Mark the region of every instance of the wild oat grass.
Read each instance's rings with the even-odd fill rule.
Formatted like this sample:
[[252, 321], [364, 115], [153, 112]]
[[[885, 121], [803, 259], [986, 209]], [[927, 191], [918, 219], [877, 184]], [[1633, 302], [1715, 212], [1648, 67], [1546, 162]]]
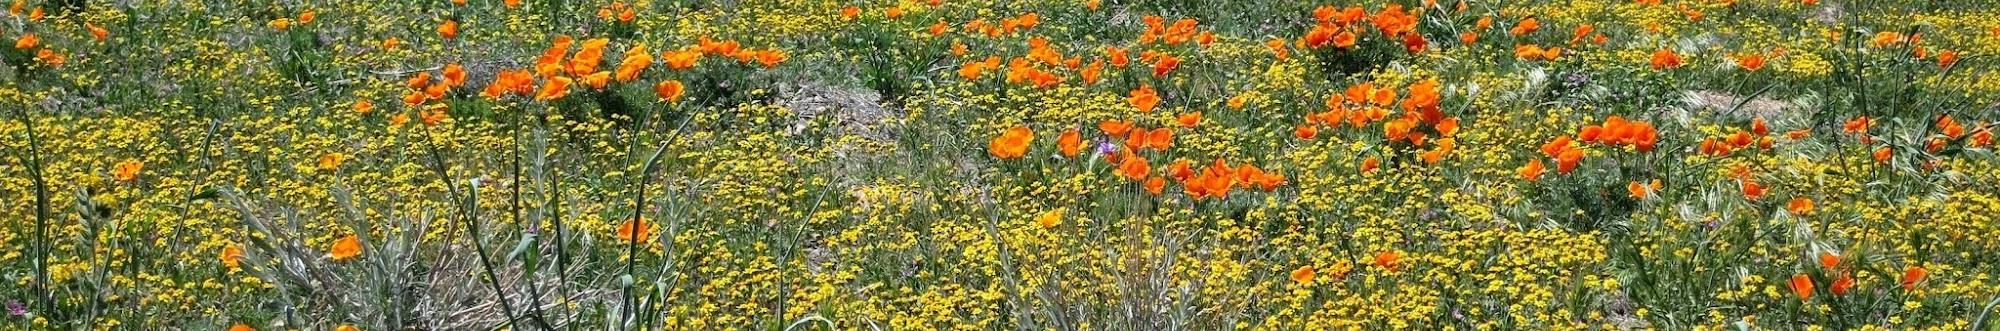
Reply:
[[1898, 0], [1369, 0], [1365, 1], [959, 0], [145, 1], [13, 0], [0, 23], [0, 61], [0, 231], [1, 329], [265, 330], [888, 329], [1342, 329], [1999, 330], [2000, 168], [1991, 140], [2000, 112], [2000, 2]]

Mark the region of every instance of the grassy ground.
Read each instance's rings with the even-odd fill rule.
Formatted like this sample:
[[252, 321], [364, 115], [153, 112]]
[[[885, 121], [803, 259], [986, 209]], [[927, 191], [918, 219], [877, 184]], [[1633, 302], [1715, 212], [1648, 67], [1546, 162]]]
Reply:
[[1904, 0], [1230, 1], [1089, 0], [727, 1], [161, 1], [15, 0], [0, 26], [5, 66], [0, 76], [0, 266], [0, 329], [944, 329], [1999, 329], [2000, 174], [1991, 133], [2000, 114], [2000, 2]]

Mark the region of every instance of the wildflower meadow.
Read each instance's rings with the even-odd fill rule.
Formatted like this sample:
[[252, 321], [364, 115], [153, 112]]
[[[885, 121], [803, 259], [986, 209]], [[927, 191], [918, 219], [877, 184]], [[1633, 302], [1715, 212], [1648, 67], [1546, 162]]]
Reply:
[[0, 330], [2000, 330], [2000, 165], [1992, 138], [2000, 120], [2000, 0], [312, 0], [0, 0], [0, 139]]

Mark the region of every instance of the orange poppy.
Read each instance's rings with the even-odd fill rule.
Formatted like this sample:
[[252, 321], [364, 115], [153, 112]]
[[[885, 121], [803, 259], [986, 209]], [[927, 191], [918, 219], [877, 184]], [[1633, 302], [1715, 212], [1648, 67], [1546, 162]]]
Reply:
[[119, 181], [128, 182], [134, 181], [138, 178], [139, 172], [144, 168], [144, 163], [136, 160], [127, 160], [114, 165], [112, 173], [113, 177]]
[[1938, 128], [1938, 132], [1952, 138], [1957, 138], [1963, 135], [1965, 131], [1965, 127], [1956, 121], [1953, 117], [1946, 115], [1939, 118], [1936, 123], [1936, 127]]
[[[1360, 172], [1365, 174], [1370, 173], [1380, 168], [1380, 160], [1376, 157], [1370, 157], [1363, 160], [1360, 168]], [[1538, 159], [1535, 163], [1539, 164]]]
[[858, 17], [862, 10], [858, 6], [849, 5], [841, 9], [841, 16], [843, 20], [852, 20]]
[[1085, 144], [1081, 137], [1081, 132], [1077, 129], [1073, 128], [1059, 135], [1057, 143], [1060, 153], [1066, 157], [1074, 157], [1080, 154]]
[[1891, 31], [1882, 31], [1874, 35], [1870, 42], [1871, 46], [1880, 48], [1889, 46], [1893, 44], [1902, 43], [1906, 40], [1902, 34]]
[[35, 55], [36, 60], [51, 67], [62, 67], [66, 62], [66, 55], [51, 49], [44, 48], [37, 51]]
[[1301, 266], [1290, 273], [1290, 279], [1299, 284], [1304, 285], [1310, 285], [1314, 279], [1315, 275], [1315, 271], [1313, 267], [1309, 266]]
[[[630, 54], [622, 59], [620, 64], [614, 71], [614, 78], [620, 82], [628, 82], [637, 79], [639, 74], [651, 64], [653, 58], [649, 55], [645, 53], [638, 53], [634, 54]], [[638, 49], [643, 51], [643, 48]]]
[[989, 153], [995, 157], [1005, 160], [1010, 159], [1017, 159], [1023, 157], [1027, 151], [1034, 137], [1032, 130], [1025, 126], [1017, 126], [1007, 130], [1001, 135], [994, 138], [989, 144]]
[[1739, 183], [1744, 197], [1749, 200], [1757, 200], [1766, 193], [1767, 189], [1765, 187], [1753, 180], [1747, 179], [1739, 179]]
[[1858, 116], [1843, 123], [1843, 131], [1849, 133], [1866, 133], [1873, 121], [1867, 116]]
[[619, 225], [615, 233], [616, 238], [628, 242], [645, 242], [650, 239], [653, 231], [653, 226], [645, 221], [641, 216], [626, 220]]
[[538, 101], [547, 101], [559, 99], [567, 95], [569, 87], [574, 84], [572, 79], [565, 77], [552, 77], [547, 80], [537, 93], [534, 99]]
[[1145, 158], [1134, 155], [1125, 158], [1118, 166], [1115, 170], [1116, 174], [1134, 181], [1139, 181], [1150, 177], [1151, 166]]
[[23, 33], [16, 39], [15, 48], [20, 49], [31, 49], [39, 46], [40, 41], [38, 36], [32, 33]]
[[1178, 115], [1175, 120], [1176, 124], [1183, 127], [1192, 127], [1198, 124], [1202, 118], [1202, 112], [1192, 112]]
[[1165, 150], [1171, 148], [1173, 141], [1173, 133], [1171, 129], [1167, 128], [1158, 128], [1148, 131], [1134, 131], [1131, 136], [1138, 138], [1138, 144], [1133, 144], [1132, 148], [1147, 148], [1157, 150]]
[[1399, 253], [1392, 251], [1382, 251], [1374, 254], [1374, 262], [1376, 266], [1384, 269], [1389, 272], [1395, 272], [1398, 268]]
[[411, 89], [423, 89], [428, 86], [431, 79], [430, 73], [427, 71], [420, 71], [405, 81], [407, 87]]
[[1749, 133], [1739, 130], [1738, 130], [1727, 138], [1726, 142], [1735, 147], [1746, 147], [1755, 141]]
[[1107, 47], [1105, 50], [1107, 58], [1109, 59], [1111, 65], [1122, 68], [1129, 64], [1130, 60], [1128, 51], [1123, 48], [1115, 47]]
[[1142, 85], [1138, 88], [1133, 90], [1129, 93], [1128, 102], [1137, 109], [1140, 113], [1151, 113], [1161, 101], [1161, 99], [1156, 91], [1148, 85]]
[[1760, 54], [1747, 54], [1737, 56], [1736, 59], [1737, 65], [1741, 68], [1748, 71], [1757, 71], [1764, 67], [1766, 63], [1764, 56]]
[[1893, 152], [1891, 148], [1887, 146], [1883, 146], [1876, 149], [1872, 154], [1873, 158], [1880, 163], [1887, 163], [1893, 158]]
[[360, 243], [357, 235], [350, 235], [337, 239], [331, 246], [329, 250], [329, 254], [333, 260], [340, 261], [350, 259], [361, 254], [363, 249]]
[[1803, 216], [1810, 214], [1814, 208], [1814, 201], [1805, 197], [1796, 197], [1787, 202], [1787, 210], [1794, 215]]
[[436, 31], [441, 37], [448, 39], [454, 39], [458, 36], [459, 30], [458, 23], [454, 20], [447, 20], [437, 26]]
[[1814, 286], [1812, 281], [1806, 274], [1800, 273], [1792, 277], [1790, 283], [1791, 288], [1801, 300], [1808, 300], [1814, 294]]
[[1061, 222], [1066, 209], [1064, 208], [1055, 208], [1042, 213], [1035, 217], [1036, 223], [1046, 230], [1058, 226]]
[[1221, 166], [1221, 160], [1217, 159], [1217, 164], [1204, 168], [1200, 175], [1184, 183], [1184, 188], [1187, 194], [1195, 199], [1214, 198], [1223, 198], [1234, 185], [1234, 177], [1229, 175], [1230, 171], [1227, 167]]
[[1287, 182], [1287, 177], [1280, 173], [1273, 171], [1262, 171], [1255, 174], [1247, 182], [1256, 186], [1264, 191], [1269, 192], [1282, 185]]
[[220, 259], [227, 268], [232, 270], [240, 268], [240, 260], [243, 255], [243, 250], [234, 244], [229, 244], [223, 248], [220, 254]]
[[1583, 24], [1574, 29], [1571, 39], [1567, 42], [1573, 45], [1583, 40], [1587, 36], [1594, 32], [1594, 26], [1590, 24]]
[[1567, 174], [1573, 171], [1578, 165], [1584, 156], [1583, 150], [1577, 149], [1568, 149], [1563, 151], [1556, 157], [1557, 161], [1557, 168], [1559, 173]]
[[[102, 27], [91, 24], [86, 24], [86, 26], [95, 40], [102, 42], [108, 39], [108, 30]], [[310, 19], [305, 19], [304, 22], [310, 22]]]
[[1702, 155], [1713, 156], [1722, 156], [1727, 154], [1732, 151], [1732, 148], [1727, 144], [1719, 142], [1711, 137], [1709, 138], [1704, 138], [1698, 149], [1698, 153]]
[[1568, 136], [1559, 136], [1549, 142], [1544, 144], [1540, 147], [1540, 151], [1545, 155], [1550, 157], [1554, 157], [1569, 149], [1571, 140]]
[[696, 65], [703, 55], [703, 52], [695, 48], [692, 48], [679, 51], [670, 51], [662, 52], [661, 58], [666, 66], [671, 69], [680, 70], [690, 69]]
[[1597, 142], [1604, 132], [1603, 127], [1598, 125], [1586, 125], [1580, 129], [1577, 136], [1580, 141], [1587, 143], [1593, 143]]
[[1156, 176], [1154, 176], [1147, 179], [1143, 184], [1146, 191], [1153, 195], [1157, 195], [1162, 194], [1166, 183], [1164, 178]]
[[1846, 272], [1841, 272], [1831, 285], [1830, 290], [1834, 295], [1841, 296], [1848, 294], [1855, 284], [1855, 280]]
[[1332, 41], [1333, 37], [1337, 30], [1334, 27], [1326, 25], [1319, 25], [1314, 28], [1301, 37], [1298, 42], [1302, 48], [1315, 49], [1321, 48]]
[[698, 45], [702, 52], [709, 55], [733, 56], [740, 51], [740, 43], [732, 40], [720, 41], [715, 41], [705, 36], [698, 38]]
[[1541, 27], [1539, 21], [1536, 17], [1530, 16], [1522, 20], [1509, 29], [1509, 34], [1516, 37], [1535, 32]]
[[598, 66], [601, 64], [605, 50], [609, 42], [609, 38], [596, 38], [583, 42], [578, 52], [572, 56], [564, 69], [572, 76], [582, 76], [590, 74], [597, 71]]
[[1545, 171], [1545, 166], [1541, 159], [1537, 158], [1531, 160], [1522, 166], [1517, 168], [1517, 172], [1523, 179], [1531, 182], [1536, 181]]
[[466, 72], [462, 66], [453, 62], [443, 67], [442, 74], [443, 84], [445, 85], [454, 87], [463, 85], [466, 79]]
[[1455, 147], [1455, 139], [1451, 138], [1438, 139], [1437, 147], [1431, 150], [1421, 153], [1420, 157], [1427, 164], [1437, 164], [1443, 157], [1448, 155]]
[[1907, 291], [1912, 291], [1921, 282], [1926, 278], [1928, 273], [1926, 269], [1920, 266], [1914, 265], [1907, 268], [1900, 282], [1903, 288]]
[[604, 89], [608, 85], [612, 78], [610, 72], [602, 71], [598, 71], [584, 76], [583, 80], [585, 84], [593, 89], [600, 90]]
[[1098, 123], [1098, 128], [1107, 135], [1112, 136], [1122, 136], [1134, 127], [1133, 123], [1129, 121], [1109, 120], [1105, 120]]
[[788, 54], [780, 50], [770, 49], [759, 53], [755, 58], [758, 63], [767, 69], [773, 68], [788, 59]]
[[235, 324], [228, 329], [230, 331], [256, 331], [256, 329], [244, 324], [239, 323]]
[[1332, 43], [1338, 48], [1346, 49], [1354, 47], [1358, 41], [1358, 36], [1350, 31], [1346, 31], [1343, 29], [1339, 34], [1332, 36]]
[[1170, 55], [1162, 55], [1153, 63], [1153, 75], [1156, 77], [1163, 77], [1175, 69], [1180, 65], [1180, 58]]
[[660, 100], [671, 102], [677, 102], [683, 97], [685, 90], [684, 84], [677, 80], [665, 80], [655, 84], [653, 89]]
[[1288, 52], [1285, 41], [1282, 39], [1270, 39], [1265, 44], [1268, 49], [1272, 50], [1277, 60], [1285, 60], [1288, 56]]
[[1786, 132], [1785, 136], [1789, 139], [1797, 140], [1806, 138], [1810, 136], [1811, 131], [1808, 127], [1804, 129], [1800, 129]]
[[337, 153], [327, 153], [319, 157], [317, 161], [317, 167], [321, 170], [332, 170], [336, 168], [348, 158], [345, 154]]
[[1825, 269], [1831, 270], [1836, 268], [1841, 263], [1841, 257], [1833, 252], [1826, 251], [1820, 253], [1818, 256], [1819, 264]]
[[1311, 124], [1300, 124], [1294, 128], [1294, 136], [1302, 140], [1311, 140], [1316, 137], [1319, 129], [1317, 125]]
[[418, 112], [420, 122], [428, 126], [435, 126], [442, 123], [442, 121], [449, 118], [445, 106], [441, 105], [435, 105], [431, 108]]
[[422, 104], [430, 98], [428, 96], [424, 91], [414, 90], [404, 92], [402, 100], [405, 104], [414, 106]]
[[1654, 52], [1649, 61], [1653, 69], [1659, 70], [1679, 68], [1683, 65], [1680, 56], [1671, 50], [1662, 48]]
[[1177, 181], [1185, 181], [1194, 176], [1195, 174], [1192, 169], [1191, 162], [1185, 159], [1179, 159], [1169, 165], [1166, 171], [1170, 177]]
[[1411, 33], [1409, 34], [1404, 34], [1402, 42], [1407, 53], [1420, 53], [1427, 49], [1429, 41], [1419, 34]]

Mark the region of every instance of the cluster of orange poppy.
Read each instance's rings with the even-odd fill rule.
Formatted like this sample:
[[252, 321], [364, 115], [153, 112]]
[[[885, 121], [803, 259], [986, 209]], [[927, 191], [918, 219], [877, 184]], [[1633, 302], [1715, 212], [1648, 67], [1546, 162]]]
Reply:
[[[1223, 198], [1233, 189], [1254, 187], [1269, 191], [1284, 184], [1287, 179], [1283, 174], [1266, 170], [1247, 164], [1232, 167], [1224, 160], [1219, 158], [1197, 172], [1191, 161], [1184, 159], [1176, 160], [1165, 169], [1166, 177], [1156, 175], [1152, 164], [1142, 152], [1148, 151], [1163, 152], [1173, 147], [1174, 134], [1171, 128], [1163, 127], [1149, 129], [1138, 127], [1131, 121], [1119, 120], [1107, 120], [1096, 124], [1107, 140], [1122, 140], [1122, 145], [1102, 152], [1107, 161], [1113, 165], [1112, 174], [1140, 183], [1149, 192], [1156, 195], [1164, 193], [1168, 178], [1182, 184], [1187, 194], [1194, 199]], [[1005, 160], [1017, 159], [1025, 156], [1034, 139], [1034, 132], [1026, 126], [1015, 126], [989, 141], [988, 151], [993, 157]], [[1089, 147], [1081, 130], [1073, 128], [1059, 135], [1056, 144], [1058, 151], [1064, 158], [1077, 158]], [[1182, 126], [1194, 126], [1200, 122], [1199, 112], [1178, 116], [1174, 122]]]
[[[1574, 170], [1585, 155], [1582, 149], [1574, 145], [1578, 142], [1618, 146], [1631, 146], [1641, 152], [1651, 152], [1658, 143], [1658, 133], [1656, 128], [1648, 122], [1628, 120], [1616, 115], [1607, 118], [1603, 125], [1588, 125], [1581, 128], [1575, 140], [1566, 135], [1557, 137], [1540, 146], [1539, 150], [1543, 155], [1556, 159], [1558, 173], [1567, 174]], [[1537, 180], [1546, 169], [1542, 159], [1538, 158], [1517, 169], [1521, 177], [1530, 181]]]
[[[1459, 118], [1445, 116], [1440, 109], [1439, 82], [1433, 78], [1409, 86], [1408, 98], [1401, 100], [1402, 116], [1384, 124], [1384, 137], [1391, 141], [1405, 142], [1414, 147], [1424, 147], [1432, 133], [1439, 138], [1436, 142], [1436, 147], [1419, 155], [1428, 163], [1436, 163], [1456, 146], [1453, 137], [1459, 126]], [[1322, 126], [1340, 127], [1344, 124], [1349, 126], [1364, 127], [1373, 121], [1382, 120], [1390, 114], [1388, 107], [1398, 103], [1395, 89], [1375, 87], [1373, 83], [1364, 82], [1347, 88], [1343, 93], [1329, 95], [1326, 101], [1329, 111], [1307, 114], [1303, 123], [1294, 129], [1294, 136], [1300, 139], [1310, 140], [1316, 138]]]
[[[14, 48], [18, 50], [34, 50], [34, 57], [38, 62], [51, 67], [59, 67], [67, 63], [67, 57], [62, 52], [43, 46], [38, 35], [31, 32], [24, 32], [16, 38]], [[94, 38], [101, 42], [106, 39], [107, 33], [104, 29], [91, 25], [89, 27]], [[41, 9], [37, 7], [31, 19], [36, 21], [40, 20]]]
[[[1824, 271], [1823, 276], [1831, 276], [1828, 292], [1836, 296], [1844, 296], [1850, 293], [1855, 284], [1855, 280], [1850, 274], [1850, 266], [1844, 265], [1840, 255], [1830, 252], [1821, 252], [1818, 256], [1820, 266]], [[1807, 273], [1797, 273], [1789, 280], [1789, 287], [1802, 301], [1811, 299], [1817, 291], [1815, 284], [1814, 276]], [[1913, 291], [1926, 278], [1928, 271], [1920, 266], [1912, 265], [1907, 267], [1899, 282], [1901, 287], [1906, 291]]]
[[1992, 145], [1993, 135], [1990, 127], [1978, 128], [1968, 136], [1966, 127], [1949, 115], [1942, 115], [1934, 124], [1936, 135], [1930, 138], [1926, 146], [1926, 151], [1936, 153], [1942, 150], [1952, 141], [1962, 141], [1969, 147], [1984, 147]]
[[632, 23], [636, 18], [636, 11], [630, 3], [622, 2], [614, 2], [599, 8], [597, 15], [600, 19], [611, 20], [615, 20], [621, 23]]
[[[990, 23], [983, 18], [975, 19], [964, 24], [963, 30], [993, 38], [1012, 34], [1039, 26], [1040, 18], [1038, 13], [1028, 12], [1017, 16], [1004, 19], [999, 23]], [[940, 36], [950, 31], [950, 25], [946, 22], [941, 20], [929, 27], [929, 31], [932, 36]], [[888, 12], [892, 18], [900, 15], [900, 9], [891, 8]], [[855, 12], [858, 16], [858, 7]]]
[[1657, 144], [1659, 139], [1657, 130], [1652, 124], [1641, 121], [1633, 121], [1627, 120], [1620, 116], [1612, 115], [1601, 125], [1588, 125], [1581, 128], [1577, 136], [1578, 140], [1585, 143], [1596, 143], [1616, 146], [1620, 145], [1631, 146], [1642, 152], [1648, 152], [1653, 150]]
[[1163, 43], [1170, 46], [1179, 45], [1191, 41], [1195, 41], [1202, 45], [1207, 45], [1213, 43], [1215, 37], [1213, 31], [1207, 31], [1199, 28], [1199, 21], [1193, 18], [1180, 18], [1170, 25], [1166, 25], [1164, 16], [1149, 15], [1142, 18], [1143, 22], [1147, 27], [1138, 38], [1138, 44]]
[[[1398, 262], [1400, 258], [1400, 254], [1394, 251], [1378, 251], [1373, 256], [1373, 265], [1385, 272], [1395, 272], [1398, 268]], [[1293, 270], [1289, 275], [1289, 279], [1302, 286], [1311, 286], [1318, 275], [1317, 269], [1310, 265], [1306, 265]], [[1336, 272], [1329, 277], [1338, 280], [1346, 277], [1345, 273], [1351, 266], [1350, 262], [1342, 261], [1337, 263], [1334, 269]]]
[[1353, 6], [1342, 9], [1329, 5], [1317, 7], [1312, 13], [1318, 23], [1298, 41], [1299, 47], [1309, 49], [1319, 49], [1330, 45], [1340, 49], [1352, 48], [1358, 41], [1358, 32], [1364, 30], [1363, 26], [1356, 24], [1365, 20], [1387, 39], [1400, 41], [1408, 52], [1413, 53], [1421, 52], [1427, 48], [1429, 43], [1421, 34], [1415, 33], [1417, 17], [1409, 12], [1400, 4], [1390, 4], [1371, 16], [1362, 7]]
[[1753, 120], [1749, 131], [1739, 129], [1726, 138], [1719, 140], [1713, 137], [1705, 138], [1698, 147], [1697, 154], [1711, 156], [1725, 156], [1741, 148], [1745, 148], [1754, 144], [1761, 149], [1770, 149], [1775, 139], [1769, 136], [1770, 128], [1762, 117], [1758, 117]]
[[[1907, 34], [1891, 31], [1882, 31], [1875, 34], [1868, 42], [1869, 46], [1876, 48], [1893, 48], [1900, 47], [1909, 49], [1908, 55], [1919, 60], [1931, 59], [1936, 61], [1939, 68], [1949, 68], [1958, 62], [1961, 55], [1957, 50], [1943, 50], [1933, 54], [1931, 50], [1922, 44], [1923, 38], [1922, 33], [1913, 33]], [[1999, 28], [1994, 32], [2000, 32]]]
[[[1968, 135], [1966, 125], [1959, 123], [1953, 116], [1941, 115], [1933, 124], [1934, 131], [1924, 142], [1924, 151], [1930, 153], [1938, 153], [1955, 142], [1969, 148], [1991, 147], [1993, 141], [1992, 124], [1975, 128]], [[1855, 135], [1863, 144], [1874, 144], [1876, 137], [1868, 133], [1876, 120], [1866, 116], [1857, 116], [1843, 122], [1843, 132]], [[1881, 163], [1889, 163], [1894, 157], [1894, 149], [1884, 144], [1875, 148], [1870, 157]], [[1940, 160], [1933, 159], [1921, 164], [1926, 168], [1934, 168]]]
[[[568, 54], [575, 40], [567, 35], [558, 35], [535, 62], [532, 70], [503, 70], [496, 74], [495, 80], [482, 92], [482, 96], [495, 99], [511, 95], [533, 95], [536, 101], [552, 101], [567, 96], [571, 87], [579, 82], [593, 89], [603, 90], [612, 82], [624, 83], [634, 81], [655, 62], [655, 58], [645, 45], [634, 45], [625, 50], [618, 64], [610, 71], [599, 70], [610, 41], [607, 37], [583, 41], [575, 54]], [[783, 51], [746, 49], [734, 41], [715, 41], [703, 36], [697, 45], [691, 45], [679, 50], [662, 51], [658, 57], [666, 68], [677, 70], [692, 69], [702, 57], [712, 55], [734, 58], [743, 63], [756, 62], [768, 68], [786, 60]], [[678, 80], [667, 79], [654, 84], [653, 90], [662, 101], [675, 102], [682, 98], [686, 86]], [[544, 81], [538, 90], [533, 83], [538, 76]]]
[[[1065, 79], [1053, 70], [1072, 70], [1084, 85], [1093, 85], [1099, 81], [1107, 64], [1118, 69], [1128, 67], [1134, 59], [1125, 47], [1107, 46], [1102, 57], [1085, 65], [1082, 56], [1065, 56], [1042, 37], [1027, 38], [1028, 50], [1027, 55], [1005, 61], [1005, 77], [1008, 84], [1021, 84], [1047, 88], [1061, 85]], [[1147, 16], [1145, 20], [1149, 26], [1148, 31], [1140, 36], [1137, 44], [1141, 46], [1152, 44], [1178, 45], [1193, 40], [1198, 45], [1206, 45], [1213, 42], [1212, 32], [1199, 30], [1198, 21], [1183, 18], [1170, 26], [1165, 24], [1165, 17]], [[981, 19], [966, 23], [965, 30], [978, 31], [990, 37], [996, 37], [1036, 26], [1040, 17], [1031, 12], [1006, 20], [997, 28]], [[1138, 60], [1151, 64], [1153, 77], [1164, 77], [1180, 66], [1181, 58], [1170, 53], [1147, 48], [1139, 53]], [[990, 55], [982, 60], [969, 60], [960, 64], [957, 75], [968, 81], [980, 80], [988, 70], [1002, 69], [1002, 57]], [[952, 56], [966, 58], [970, 47], [962, 42], [955, 41], [951, 49]], [[929, 32], [934, 38], [952, 30], [944, 20], [930, 27]]]

